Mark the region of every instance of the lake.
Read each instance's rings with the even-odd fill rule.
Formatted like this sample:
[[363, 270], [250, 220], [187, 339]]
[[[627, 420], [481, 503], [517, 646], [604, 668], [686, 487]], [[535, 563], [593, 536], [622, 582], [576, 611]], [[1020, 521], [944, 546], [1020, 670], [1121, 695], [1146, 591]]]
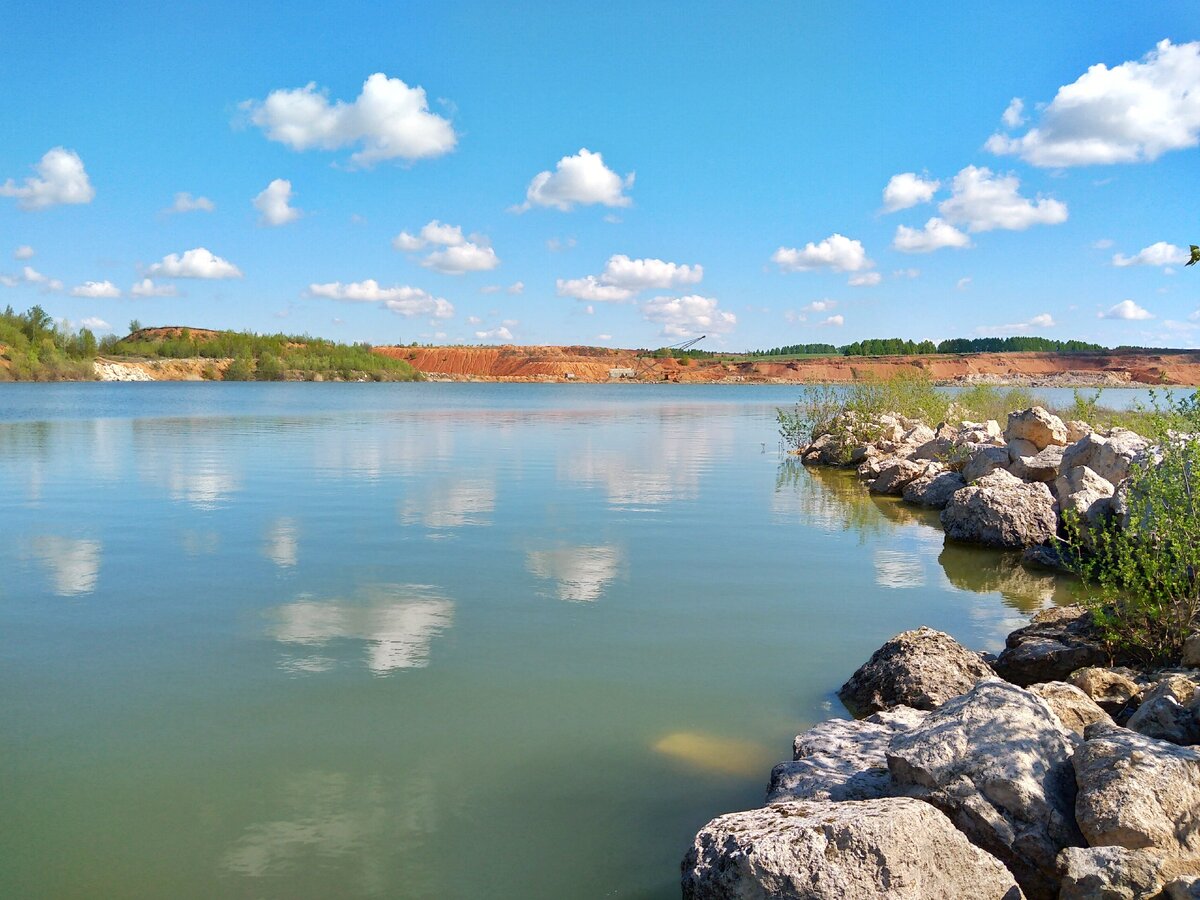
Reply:
[[771, 765], [790, 756], [791, 737], [811, 723], [843, 712], [834, 691], [891, 634], [926, 623], [973, 647], [992, 650], [1035, 609], [1076, 596], [1073, 582], [1024, 570], [1011, 555], [945, 544], [935, 516], [869, 495], [845, 472], [807, 472], [779, 452], [774, 408], [796, 400], [797, 387], [461, 384], [151, 384], [0, 385], [0, 797], [0, 896], [18, 898], [678, 897], [678, 864], [695, 831], [716, 814], [761, 804]]

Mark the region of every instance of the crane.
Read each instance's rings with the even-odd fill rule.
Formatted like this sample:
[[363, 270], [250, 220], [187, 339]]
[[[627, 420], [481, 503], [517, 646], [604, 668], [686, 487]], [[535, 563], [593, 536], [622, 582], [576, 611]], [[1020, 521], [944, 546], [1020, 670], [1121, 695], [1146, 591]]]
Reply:
[[[648, 377], [659, 365], [659, 358], [648, 352], [637, 357], [634, 377], [638, 380], [642, 380]], [[677, 344], [659, 348], [663, 350], [686, 351], [706, 338], [705, 334], [700, 336]]]

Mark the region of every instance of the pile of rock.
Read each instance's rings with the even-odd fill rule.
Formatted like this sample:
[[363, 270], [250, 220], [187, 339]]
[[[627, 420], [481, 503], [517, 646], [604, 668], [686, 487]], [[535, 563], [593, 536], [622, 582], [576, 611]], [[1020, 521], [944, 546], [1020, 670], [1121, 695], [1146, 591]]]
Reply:
[[[1045, 614], [1011, 637], [1005, 651], [993, 659], [971, 652], [943, 633], [924, 628], [898, 635], [878, 650], [841, 689], [840, 696], [860, 720], [829, 720], [796, 737], [792, 760], [773, 769], [764, 808], [720, 816], [700, 831], [682, 864], [684, 898], [825, 898], [928, 897], [1062, 900], [1200, 897], [1200, 670], [1190, 668], [1152, 673], [1109, 667], [1084, 610], [1076, 607]], [[1190, 646], [1186, 666], [1200, 666], [1199, 636]]]
[[1065, 422], [1039, 406], [1010, 414], [1004, 430], [995, 420], [939, 425], [936, 429], [902, 416], [886, 414], [864, 422], [848, 411], [837, 418], [829, 430], [799, 452], [804, 463], [812, 465], [853, 466], [873, 493], [901, 496], [907, 503], [941, 510], [941, 521], [949, 538], [1001, 548], [1022, 549], [1049, 545], [1062, 528], [1062, 512], [1069, 510], [1094, 528], [1108, 519], [1134, 464], [1146, 457], [1149, 443], [1134, 432], [1118, 428], [1099, 433], [1083, 422]]

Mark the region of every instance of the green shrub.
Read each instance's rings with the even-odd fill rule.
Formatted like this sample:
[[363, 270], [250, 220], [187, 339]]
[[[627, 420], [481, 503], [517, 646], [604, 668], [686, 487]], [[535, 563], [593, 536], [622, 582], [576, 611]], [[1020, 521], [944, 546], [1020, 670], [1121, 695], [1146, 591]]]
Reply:
[[255, 375], [254, 369], [251, 360], [246, 357], [236, 357], [226, 369], [223, 378], [226, 381], [249, 381], [254, 379]]

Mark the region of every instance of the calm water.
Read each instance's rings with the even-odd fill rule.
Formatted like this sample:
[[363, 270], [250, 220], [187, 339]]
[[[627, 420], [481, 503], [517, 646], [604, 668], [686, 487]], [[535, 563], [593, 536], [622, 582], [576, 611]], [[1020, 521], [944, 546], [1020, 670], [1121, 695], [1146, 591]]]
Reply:
[[28, 898], [677, 897], [678, 862], [694, 831], [716, 813], [760, 804], [771, 764], [788, 756], [795, 731], [841, 710], [832, 691], [890, 634], [927, 622], [971, 645], [991, 649], [1033, 608], [1070, 598], [1075, 586], [1023, 570], [1011, 556], [944, 545], [934, 518], [866, 494], [842, 473], [809, 473], [779, 458], [773, 409], [794, 399], [796, 389], [679, 386], [83, 384], [0, 385], [0, 896]]

